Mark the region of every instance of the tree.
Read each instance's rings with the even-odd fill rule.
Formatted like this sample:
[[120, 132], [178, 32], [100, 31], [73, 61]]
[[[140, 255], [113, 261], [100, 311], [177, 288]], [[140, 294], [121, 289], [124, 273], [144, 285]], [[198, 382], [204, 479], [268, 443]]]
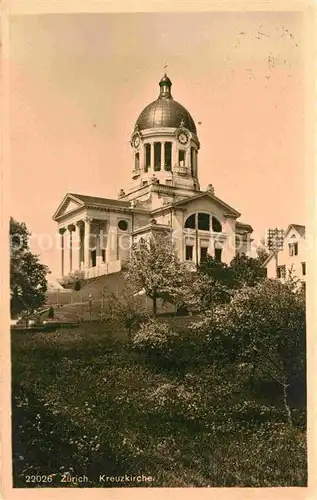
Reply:
[[195, 325], [196, 329], [205, 332], [209, 340], [211, 350], [221, 362], [233, 362], [246, 363], [253, 367], [253, 374], [256, 369], [279, 384], [283, 391], [283, 399], [288, 421], [292, 425], [292, 414], [289, 399], [289, 390], [298, 380], [305, 380], [306, 339], [305, 304], [304, 294], [301, 289], [295, 290], [292, 282], [283, 284], [276, 280], [265, 280], [252, 287], [245, 286], [236, 292], [229, 304], [219, 307], [207, 312], [202, 320]]
[[241, 255], [236, 255], [231, 261], [229, 266], [226, 264], [218, 261], [209, 255], [204, 259], [202, 261], [198, 267], [198, 272], [211, 278], [212, 278], [213, 282], [222, 285], [222, 287], [227, 287], [228, 290], [241, 288], [245, 284], [252, 286], [265, 277], [265, 271], [261, 266], [259, 259], [254, 259], [243, 254]]
[[120, 294], [110, 293], [106, 298], [106, 317], [108, 316], [111, 320], [123, 325], [127, 330], [130, 338], [133, 328], [137, 326], [141, 320], [145, 315], [142, 309], [144, 309], [144, 303], [141, 296], [136, 294], [134, 288], [127, 282], [126, 285]]
[[258, 258], [259, 262], [262, 264], [263, 264], [265, 260], [266, 260], [270, 253], [266, 246], [266, 242], [264, 238], [262, 238], [260, 242], [260, 245], [257, 246], [256, 251]]
[[174, 291], [173, 301], [178, 307], [192, 313], [205, 311], [214, 305], [219, 304], [229, 303], [232, 293], [228, 287], [218, 280], [200, 272], [188, 272], [180, 286]]
[[10, 278], [11, 300], [11, 314], [15, 316], [23, 312], [30, 314], [43, 305], [46, 299], [47, 283], [46, 276], [48, 273], [48, 267], [39, 262], [39, 257], [31, 252], [29, 248], [28, 241], [30, 234], [26, 227], [25, 223], [20, 223], [11, 217], [10, 220]]
[[261, 261], [258, 259], [246, 256], [245, 254], [241, 254], [234, 257], [230, 263], [230, 268], [232, 284], [235, 288], [239, 288], [244, 285], [253, 286], [265, 277], [265, 271], [262, 267]]
[[53, 306], [50, 306], [48, 313], [48, 318], [50, 319], [54, 319], [54, 315], [55, 315]]
[[76, 291], [80, 291], [81, 289], [81, 284], [79, 279], [76, 279], [76, 280], [74, 284], [74, 290]]
[[156, 316], [157, 310], [157, 300], [160, 298], [166, 301], [175, 301], [177, 294], [177, 290], [183, 285], [185, 277], [189, 272], [184, 264], [180, 262], [170, 238], [163, 235], [150, 236], [148, 242], [142, 239], [132, 248], [131, 257], [126, 276], [136, 290], [144, 289], [146, 295], [153, 300], [153, 316]]

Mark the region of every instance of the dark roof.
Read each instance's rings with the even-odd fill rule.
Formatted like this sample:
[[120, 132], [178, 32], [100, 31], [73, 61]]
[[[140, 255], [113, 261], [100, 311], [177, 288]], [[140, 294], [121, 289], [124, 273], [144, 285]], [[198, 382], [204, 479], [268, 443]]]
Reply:
[[81, 201], [85, 204], [101, 205], [108, 206], [110, 205], [124, 207], [130, 207], [131, 203], [127, 201], [111, 199], [104, 198], [92, 196], [84, 195], [73, 193], [69, 193], [69, 195], [74, 197]]
[[177, 206], [188, 203], [189, 202], [202, 197], [207, 196], [211, 198], [227, 209], [228, 211], [236, 217], [240, 217], [238, 216], [242, 215], [233, 208], [223, 201], [214, 195], [206, 191], [201, 191], [196, 194], [195, 195], [184, 198], [178, 201], [175, 201], [170, 204], [173, 206]]
[[242, 229], [247, 229], [251, 230], [252, 233], [253, 231], [253, 229], [251, 225], [238, 221], [236, 221], [236, 227], [240, 227]]
[[290, 224], [289, 228], [293, 227], [294, 228], [295, 228], [298, 233], [302, 236], [305, 237], [305, 226], [303, 225], [294, 224]]
[[172, 84], [171, 80], [165, 75], [161, 80], [159, 84], [161, 88], [159, 98], [152, 102], [145, 107], [139, 116], [136, 122], [135, 128], [142, 130], [150, 128], [165, 127], [171, 127], [176, 128], [183, 124], [187, 129], [196, 134], [197, 132], [195, 123], [191, 115], [186, 108], [172, 98], [170, 91]]

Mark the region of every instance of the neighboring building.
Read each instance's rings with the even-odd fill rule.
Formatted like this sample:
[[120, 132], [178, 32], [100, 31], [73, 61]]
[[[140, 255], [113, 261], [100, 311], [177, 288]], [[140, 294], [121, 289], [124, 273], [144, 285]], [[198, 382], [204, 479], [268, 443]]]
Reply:
[[292, 275], [302, 281], [306, 282], [306, 264], [305, 231], [305, 225], [290, 224], [285, 232], [283, 250], [278, 251], [276, 259], [276, 254], [272, 253], [262, 265], [267, 268], [267, 278], [277, 278], [284, 282], [289, 275], [290, 270]]
[[[165, 75], [159, 83], [160, 93], [158, 98], [144, 108], [136, 122], [130, 141], [134, 159], [130, 188], [125, 192], [122, 188], [117, 199], [112, 199], [69, 193], [64, 198], [53, 216], [61, 236], [61, 282], [66, 281], [69, 276], [78, 275], [88, 278], [119, 271], [123, 262], [129, 260], [131, 243], [142, 237], [162, 232], [171, 232], [180, 260], [198, 263], [207, 253], [228, 264], [237, 253], [250, 254], [250, 236], [253, 230], [251, 226], [237, 221], [240, 213], [222, 200], [216, 197], [213, 186], [209, 185], [206, 191], [200, 191], [198, 171], [198, 154], [200, 146], [195, 123], [189, 112], [171, 97], [171, 80]], [[65, 268], [65, 252], [66, 242], [69, 248], [68, 269]]]

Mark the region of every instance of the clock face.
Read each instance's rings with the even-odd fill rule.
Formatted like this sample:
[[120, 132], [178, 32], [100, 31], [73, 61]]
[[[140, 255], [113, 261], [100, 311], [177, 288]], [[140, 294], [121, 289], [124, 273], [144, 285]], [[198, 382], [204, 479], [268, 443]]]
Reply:
[[181, 144], [186, 144], [188, 141], [188, 137], [186, 133], [184, 132], [180, 132], [178, 136], [178, 139]]
[[140, 143], [140, 139], [139, 136], [135, 136], [133, 140], [133, 144], [136, 149], [138, 147]]

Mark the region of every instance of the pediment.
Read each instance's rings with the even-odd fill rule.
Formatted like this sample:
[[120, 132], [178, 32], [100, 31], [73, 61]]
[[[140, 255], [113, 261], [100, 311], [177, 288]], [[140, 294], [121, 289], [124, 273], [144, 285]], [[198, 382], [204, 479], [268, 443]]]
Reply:
[[189, 205], [197, 201], [204, 202], [211, 205], [217, 205], [223, 211], [226, 216], [230, 216], [236, 218], [240, 216], [241, 214], [223, 201], [215, 196], [207, 192], [204, 192], [197, 195], [192, 196], [179, 201], [172, 204], [175, 206]]
[[84, 205], [82, 201], [78, 200], [71, 195], [67, 194], [59, 206], [53, 217], [54, 220], [68, 214], [73, 212], [80, 208]]

